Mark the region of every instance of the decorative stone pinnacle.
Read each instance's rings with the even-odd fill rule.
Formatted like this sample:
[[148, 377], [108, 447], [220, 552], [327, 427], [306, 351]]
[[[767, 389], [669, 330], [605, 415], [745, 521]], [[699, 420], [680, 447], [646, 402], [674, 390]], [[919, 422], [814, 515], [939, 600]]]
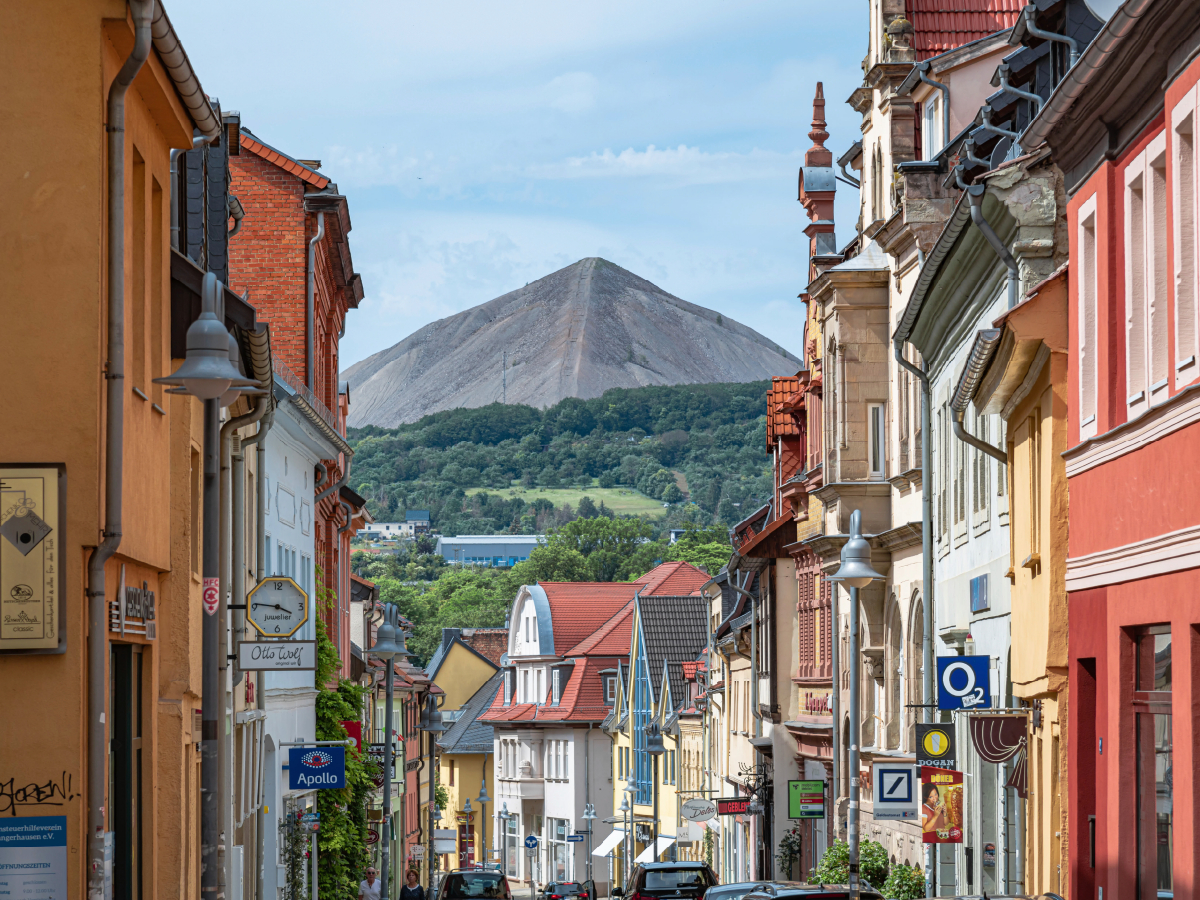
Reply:
[[813, 112], [812, 129], [808, 135], [814, 142], [813, 147], [806, 152], [805, 159], [805, 166], [818, 166], [827, 167], [832, 165], [832, 152], [825, 148], [824, 143], [830, 135], [825, 129], [826, 123], [824, 111], [825, 105], [822, 82], [817, 82], [813, 105]]

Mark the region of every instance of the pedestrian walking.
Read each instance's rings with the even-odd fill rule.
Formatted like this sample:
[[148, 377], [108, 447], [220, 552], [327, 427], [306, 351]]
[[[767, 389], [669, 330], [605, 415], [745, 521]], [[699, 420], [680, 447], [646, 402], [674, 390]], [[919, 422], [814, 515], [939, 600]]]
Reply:
[[360, 884], [358, 896], [358, 900], [381, 900], [381, 896], [382, 882], [376, 878], [376, 870], [372, 867], [368, 867], [366, 871], [366, 878]]
[[406, 876], [406, 884], [402, 889], [400, 895], [400, 900], [425, 900], [426, 895], [424, 889], [419, 883], [419, 879], [417, 871], [413, 869], [408, 869]]

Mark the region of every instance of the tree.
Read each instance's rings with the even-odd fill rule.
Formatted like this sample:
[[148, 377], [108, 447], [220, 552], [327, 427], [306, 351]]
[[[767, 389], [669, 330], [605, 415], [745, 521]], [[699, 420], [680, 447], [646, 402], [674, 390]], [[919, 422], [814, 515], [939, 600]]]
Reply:
[[598, 514], [596, 506], [589, 496], [584, 495], [579, 501], [576, 512], [579, 518], [595, 518]]
[[550, 531], [547, 536], [547, 546], [562, 546], [576, 550], [586, 558], [591, 581], [608, 581], [627, 580], [631, 561], [641, 546], [654, 538], [657, 530], [649, 522], [635, 518], [612, 519], [598, 517], [587, 519], [580, 518]]
[[678, 503], [684, 499], [684, 495], [676, 483], [673, 482], [664, 488], [660, 498], [665, 502], [670, 503]]

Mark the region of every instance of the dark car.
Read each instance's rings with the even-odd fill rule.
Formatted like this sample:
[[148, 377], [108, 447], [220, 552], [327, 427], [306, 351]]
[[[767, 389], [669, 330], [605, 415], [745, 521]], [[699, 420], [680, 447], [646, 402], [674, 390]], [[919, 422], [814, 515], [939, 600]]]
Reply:
[[681, 862], [663, 862], [639, 864], [632, 871], [624, 889], [617, 887], [613, 889], [613, 896], [622, 896], [629, 900], [657, 900], [664, 897], [673, 900], [686, 900], [692, 898], [699, 900], [709, 888], [717, 884], [718, 880], [710, 867], [706, 863], [685, 861]]
[[540, 892], [546, 900], [589, 900], [589, 893], [583, 884], [575, 882], [550, 882]]
[[742, 882], [722, 885], [716, 885], [709, 888], [704, 895], [704, 900], [740, 900], [752, 892], [761, 891], [767, 886], [765, 882]]
[[[850, 896], [850, 889], [848, 885], [812, 884], [797, 882], [776, 882], [767, 884], [745, 896], [743, 900], [847, 900]], [[863, 879], [860, 883], [860, 896], [866, 900], [883, 900], [882, 894]]]
[[505, 876], [502, 872], [476, 869], [455, 869], [445, 874], [441, 879], [435, 900], [512, 900], [512, 894]]

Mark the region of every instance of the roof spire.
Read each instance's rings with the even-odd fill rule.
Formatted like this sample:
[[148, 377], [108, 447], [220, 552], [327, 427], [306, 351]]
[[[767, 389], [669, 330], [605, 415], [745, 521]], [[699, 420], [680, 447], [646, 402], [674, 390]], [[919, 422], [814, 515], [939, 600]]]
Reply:
[[830, 135], [825, 129], [826, 123], [824, 111], [825, 105], [822, 82], [817, 82], [813, 105], [812, 129], [808, 135], [814, 142], [813, 147], [806, 152], [805, 159], [805, 166], [832, 166], [832, 153], [823, 145]]

